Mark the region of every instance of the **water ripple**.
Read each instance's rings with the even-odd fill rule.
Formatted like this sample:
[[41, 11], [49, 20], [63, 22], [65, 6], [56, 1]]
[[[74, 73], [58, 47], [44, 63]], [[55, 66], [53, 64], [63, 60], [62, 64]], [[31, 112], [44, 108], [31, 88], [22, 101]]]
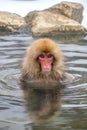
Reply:
[[[21, 64], [25, 51], [25, 50], [30, 43], [34, 40], [32, 37], [20, 35], [15, 35], [17, 36], [0, 36], [0, 119], [2, 119], [4, 121], [13, 121], [18, 122], [16, 121], [23, 123], [23, 121], [25, 122], [24, 123], [28, 122], [26, 121], [23, 120], [27, 119], [25, 110], [23, 105], [24, 101], [22, 98], [22, 92], [20, 88], [20, 74]], [[62, 110], [63, 108], [62, 115], [63, 117], [62, 122], [64, 118], [66, 121], [70, 121], [65, 117], [69, 116], [69, 119], [72, 120], [73, 115], [77, 114], [76, 113], [76, 109], [80, 109], [80, 111], [83, 111], [84, 108], [84, 113], [86, 113], [87, 111], [87, 59], [86, 61], [87, 53], [87, 46], [85, 41], [86, 40], [75, 43], [63, 43], [59, 44], [63, 51], [64, 51], [65, 63], [68, 68], [67, 70], [71, 73], [81, 75], [80, 80], [74, 84], [69, 85], [68, 87], [64, 89], [64, 92], [62, 96]], [[67, 116], [66, 114], [67, 112]]]

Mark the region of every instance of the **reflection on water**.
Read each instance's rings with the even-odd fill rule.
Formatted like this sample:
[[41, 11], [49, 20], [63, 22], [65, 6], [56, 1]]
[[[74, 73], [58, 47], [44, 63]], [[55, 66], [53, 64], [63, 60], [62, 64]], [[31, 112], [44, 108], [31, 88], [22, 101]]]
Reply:
[[[83, 39], [75, 40], [76, 39], [68, 40], [68, 41], [63, 39], [63, 42], [60, 38], [59, 44], [62, 49], [64, 52], [65, 60], [65, 64], [68, 68], [67, 67], [67, 71], [73, 74], [81, 76], [81, 79], [77, 82], [71, 85], [64, 89], [64, 91], [55, 91], [49, 90], [51, 91], [33, 90], [31, 89], [28, 94], [28, 99], [27, 97], [26, 102], [22, 97], [23, 93], [21, 89], [20, 88], [20, 81], [19, 83], [20, 74], [21, 62], [27, 46], [34, 40], [33, 38], [26, 35], [17, 35], [11, 36], [0, 36], [0, 129], [3, 130], [16, 130], [14, 129], [25, 130], [56, 130], [60, 129], [61, 130], [80, 130], [87, 129], [87, 76], [87, 36]], [[32, 123], [32, 120], [48, 120], [53, 117], [55, 117], [53, 119], [48, 122], [38, 123]], [[54, 39], [58, 42], [58, 37]], [[26, 104], [27, 108], [26, 110], [26, 108], [24, 104]]]
[[61, 94], [59, 89], [47, 89], [49, 90], [41, 89], [35, 89], [29, 88], [28, 90], [24, 90], [24, 94], [26, 97], [25, 96], [26, 100], [26, 106], [29, 113], [29, 115], [32, 121], [35, 122], [41, 122], [48, 121], [53, 117], [56, 115], [57, 116], [58, 116], [61, 106]]

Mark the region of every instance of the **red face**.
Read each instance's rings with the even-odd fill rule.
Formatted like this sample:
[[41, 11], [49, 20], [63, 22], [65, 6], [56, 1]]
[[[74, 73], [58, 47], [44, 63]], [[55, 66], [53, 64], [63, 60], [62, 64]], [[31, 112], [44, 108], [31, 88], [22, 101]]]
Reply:
[[43, 53], [40, 54], [38, 58], [41, 68], [42, 72], [50, 72], [52, 68], [53, 60], [54, 58], [52, 54], [43, 52]]

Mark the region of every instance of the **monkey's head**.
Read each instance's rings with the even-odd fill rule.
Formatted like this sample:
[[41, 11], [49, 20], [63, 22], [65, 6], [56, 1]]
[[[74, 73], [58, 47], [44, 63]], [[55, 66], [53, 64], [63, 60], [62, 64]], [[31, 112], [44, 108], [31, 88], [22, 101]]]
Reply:
[[63, 63], [62, 52], [58, 45], [52, 40], [47, 38], [42, 38], [44, 39], [39, 39], [34, 42], [28, 47], [26, 56], [25, 57], [24, 65], [22, 66], [26, 69], [23, 71], [27, 71], [26, 74], [27, 72], [31, 74], [30, 75], [34, 74], [35, 76], [35, 74], [41, 72], [39, 73], [44, 73], [44, 74], [48, 73], [57, 72], [57, 70], [60, 74], [60, 72], [63, 68]]

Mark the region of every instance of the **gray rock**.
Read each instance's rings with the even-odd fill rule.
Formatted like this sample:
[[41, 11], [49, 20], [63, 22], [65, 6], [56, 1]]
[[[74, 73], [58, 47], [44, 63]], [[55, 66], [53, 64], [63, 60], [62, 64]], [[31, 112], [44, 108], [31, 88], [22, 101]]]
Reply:
[[37, 13], [41, 11], [34, 10], [36, 11], [32, 11], [27, 14], [24, 18], [27, 24], [29, 25], [33, 24], [32, 23], [33, 18], [37, 15]]
[[83, 17], [82, 15], [83, 11], [83, 7], [82, 5], [78, 3], [68, 2], [62, 2], [60, 3], [55, 5], [47, 9], [40, 11], [33, 11], [29, 13], [25, 16], [25, 20], [27, 24], [28, 24], [33, 35], [34, 36], [53, 36], [59, 34], [76, 33], [81, 34], [81, 33], [85, 33], [86, 29], [85, 27], [80, 24], [80, 21], [81, 23]]
[[87, 31], [85, 27], [84, 27], [80, 24], [82, 20], [83, 16], [82, 17], [83, 11], [83, 7], [80, 3], [66, 2], [62, 2], [60, 3], [55, 5], [47, 9], [40, 11], [33, 11], [28, 13], [24, 18], [19, 15], [15, 14], [16, 13], [12, 13], [1, 11], [0, 12], [0, 34], [4, 33], [5, 32], [6, 34], [13, 33], [26, 33], [33, 34], [33, 36], [54, 36], [58, 34], [62, 34], [79, 33], [85, 34], [86, 30]]
[[72, 33], [77, 32], [84, 32], [85, 30], [85, 28], [79, 23], [78, 22], [71, 19], [63, 15], [59, 14], [55, 14], [51, 12], [47, 11], [43, 11], [41, 12], [37, 12], [37, 13], [36, 17], [33, 18], [31, 26], [31, 30], [34, 36], [43, 36], [56, 35], [61, 33], [65, 33], [69, 32], [67, 33], [74, 32]]
[[16, 31], [17, 32], [20, 27], [25, 26], [26, 22], [25, 22], [24, 18], [21, 17], [21, 16], [14, 13], [4, 12], [5, 11], [0, 11], [0, 33], [7, 32], [12, 33], [10, 32], [15, 32]]
[[60, 13], [80, 23], [81, 23], [83, 18], [83, 11], [84, 9], [82, 4], [78, 3], [70, 2], [66, 2], [64, 1], [51, 7], [46, 10], [51, 11], [55, 13], [59, 13], [57, 12], [60, 11]]

